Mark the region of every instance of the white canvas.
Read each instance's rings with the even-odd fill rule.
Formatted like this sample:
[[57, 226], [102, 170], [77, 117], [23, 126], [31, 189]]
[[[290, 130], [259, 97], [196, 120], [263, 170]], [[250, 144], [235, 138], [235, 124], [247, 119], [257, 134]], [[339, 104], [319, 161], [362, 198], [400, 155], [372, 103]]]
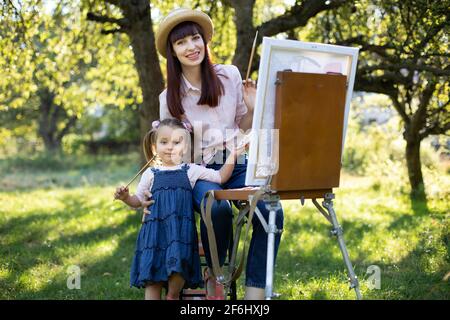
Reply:
[[329, 72], [340, 73], [347, 76], [347, 87], [344, 118], [342, 149], [344, 146], [350, 103], [352, 95], [358, 54], [358, 48], [340, 46], [289, 40], [282, 40], [263, 37], [262, 51], [259, 69], [259, 73], [252, 132], [249, 153], [249, 162], [246, 177], [246, 186], [258, 186], [266, 184], [269, 177], [277, 172], [278, 149], [283, 147], [274, 143], [277, 139], [277, 133], [273, 131], [274, 125], [275, 103], [275, 87], [276, 75], [277, 71], [290, 70], [294, 72], [317, 73], [325, 73]]

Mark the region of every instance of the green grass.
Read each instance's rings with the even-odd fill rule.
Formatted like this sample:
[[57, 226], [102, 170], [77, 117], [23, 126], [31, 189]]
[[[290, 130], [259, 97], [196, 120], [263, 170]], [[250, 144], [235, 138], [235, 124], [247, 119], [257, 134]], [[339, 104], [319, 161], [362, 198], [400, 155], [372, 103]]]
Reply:
[[[119, 157], [42, 159], [0, 159], [0, 299], [143, 299], [143, 291], [129, 287], [129, 270], [136, 238], [140, 225], [140, 212], [128, 209], [121, 202], [112, 202], [112, 194], [115, 187], [131, 178], [139, 168], [136, 155]], [[448, 279], [450, 270], [449, 197], [450, 183], [447, 175], [425, 172], [432, 193], [427, 204], [410, 202], [406, 185], [395, 176], [378, 178], [355, 176], [343, 173], [340, 188], [336, 189], [335, 210], [344, 230], [344, 235], [349, 253], [360, 282], [361, 291], [365, 299], [450, 299], [450, 287]], [[275, 292], [281, 293], [281, 299], [354, 299], [356, 294], [348, 288], [346, 271], [336, 239], [330, 236], [330, 225], [308, 200], [304, 207], [297, 201], [283, 201], [285, 225], [275, 271]], [[68, 269], [72, 264], [81, 267], [81, 290], [71, 290], [67, 288]], [[366, 272], [369, 265], [377, 265], [381, 270], [381, 289], [369, 289]], [[238, 283], [238, 297], [243, 297], [243, 274]]]

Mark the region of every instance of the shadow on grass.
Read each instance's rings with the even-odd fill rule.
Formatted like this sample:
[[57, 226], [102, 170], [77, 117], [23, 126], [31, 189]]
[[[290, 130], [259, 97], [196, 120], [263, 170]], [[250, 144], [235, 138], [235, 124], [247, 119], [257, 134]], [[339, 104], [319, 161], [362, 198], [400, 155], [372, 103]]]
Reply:
[[[369, 265], [377, 265], [381, 270], [382, 290], [365, 290], [362, 298], [369, 299], [450, 299], [450, 293], [448, 281], [443, 281], [444, 276], [450, 271], [449, 256], [449, 236], [445, 231], [435, 240], [435, 244], [430, 244], [426, 237], [421, 237], [418, 244], [403, 258], [395, 263], [380, 261], [366, 261], [369, 253], [361, 249], [356, 249], [364, 236], [378, 231], [377, 228], [356, 220], [342, 221], [337, 213], [338, 218], [344, 230], [344, 237], [356, 275], [361, 283], [367, 280], [366, 270]], [[283, 275], [291, 282], [296, 282], [299, 278], [304, 285], [322, 278], [325, 286], [331, 277], [337, 275], [342, 278], [342, 283], [346, 282], [347, 271], [336, 238], [331, 236], [317, 241], [313, 249], [304, 250], [301, 244], [291, 238], [283, 237], [278, 255], [276, 272], [278, 276]], [[289, 230], [289, 234], [313, 233], [328, 234], [332, 226], [324, 219], [321, 223], [300, 219], [286, 221], [285, 228]], [[417, 232], [416, 230], [427, 223], [425, 214], [419, 215], [403, 215], [394, 220], [390, 225], [379, 231], [401, 233], [399, 231]], [[328, 299], [327, 290], [316, 289], [309, 295], [314, 299]], [[437, 248], [443, 244], [446, 248], [447, 260], [443, 260]], [[441, 261], [437, 266], [429, 267], [430, 261]], [[286, 248], [296, 248], [296, 250], [286, 250]], [[336, 289], [331, 285], [330, 290]]]
[[[79, 219], [92, 208], [76, 197], [68, 197], [63, 200], [66, 206], [61, 212], [53, 213], [40, 212], [12, 219], [0, 227], [0, 235], [4, 232], [13, 232], [18, 235], [14, 241], [0, 248], [1, 256], [12, 257], [10, 268], [12, 272], [0, 281], [0, 296], [7, 299], [143, 299], [143, 290], [129, 289], [129, 271], [134, 250], [135, 241], [140, 224], [138, 215], [129, 215], [124, 221], [114, 226], [101, 226], [91, 231], [68, 235], [62, 234], [48, 246], [40, 242], [46, 239], [53, 227], [47, 226], [28, 227], [42, 220], [58, 218], [58, 223], [66, 223], [74, 219]], [[427, 271], [429, 261], [435, 259], [436, 255], [428, 237], [423, 237], [411, 252], [397, 263], [386, 263], [382, 261], [371, 261], [370, 265], [375, 264], [381, 268], [381, 290], [372, 290], [363, 292], [364, 299], [450, 299], [448, 282], [441, 280], [450, 269], [448, 259]], [[305, 285], [319, 279], [326, 289], [315, 289], [311, 294], [312, 299], [328, 299], [335, 288], [330, 283], [330, 277], [338, 275], [346, 283], [346, 269], [336, 239], [331, 235], [318, 241], [311, 250], [304, 250], [294, 237], [283, 236], [278, 255], [276, 273], [278, 277], [276, 284], [283, 285], [280, 275], [288, 274], [287, 281], [294, 282], [300, 278]], [[82, 271], [81, 280], [81, 290], [67, 290], [67, 267], [64, 262], [68, 254], [60, 254], [61, 250], [74, 250], [81, 247], [87, 247], [118, 235], [116, 248], [105, 256], [91, 261], [78, 263]], [[338, 218], [344, 228], [344, 236], [355, 271], [361, 283], [366, 277], [367, 260], [368, 252], [356, 248], [364, 236], [378, 231], [360, 220], [342, 220], [337, 211]], [[18, 278], [43, 262], [62, 266], [63, 270], [55, 274], [48, 283], [36, 289], [27, 288]], [[321, 222], [309, 219], [300, 218], [287, 220], [284, 227], [290, 235], [318, 233], [327, 235], [332, 227], [323, 217]], [[383, 232], [398, 232], [405, 229], [410, 232], [426, 222], [422, 216], [399, 216]], [[433, 240], [440, 244], [444, 242], [448, 251], [448, 236], [443, 228], [438, 238]], [[105, 209], [108, 214], [123, 214], [120, 212], [111, 212]], [[105, 202], [98, 205], [105, 208], [109, 206]], [[297, 248], [290, 252], [289, 247]], [[73, 254], [77, 256], [76, 250]]]
[[[390, 230], [409, 230], [417, 228], [417, 226], [421, 225], [424, 221], [431, 217], [439, 219], [444, 219], [446, 211], [432, 211], [428, 208], [428, 204], [426, 202], [415, 200], [411, 200], [411, 204], [412, 214], [405, 214], [401, 215], [392, 222], [388, 228]], [[386, 211], [385, 214], [397, 217], [398, 213], [394, 211]]]
[[[38, 210], [32, 213], [30, 212], [25, 212], [23, 216], [11, 218], [4, 224], [0, 225], [0, 234], [15, 234], [16, 240], [12, 243], [7, 244], [13, 246], [17, 244], [22, 244], [30, 242], [45, 240], [53, 227], [49, 226], [46, 226], [46, 222], [54, 221], [61, 224], [64, 224], [74, 219], [79, 219], [84, 216], [89, 215], [91, 211], [99, 207], [92, 205], [88, 205], [82, 200], [75, 196], [66, 196], [61, 198], [61, 202], [65, 204], [63, 210], [51, 211]], [[119, 208], [115, 208], [109, 211], [116, 211], [120, 210]], [[106, 202], [99, 204], [106, 206]], [[34, 225], [36, 227], [30, 227]]]
[[[90, 208], [84, 204], [82, 200], [75, 197], [65, 197], [66, 207], [61, 212], [53, 213], [39, 213], [9, 220], [7, 224], [1, 226], [0, 233], [7, 232], [14, 232], [18, 236], [13, 240], [0, 248], [0, 255], [7, 258], [10, 274], [0, 280], [0, 297], [8, 299], [107, 299], [136, 297], [140, 290], [134, 292], [121, 290], [123, 288], [128, 288], [129, 272], [135, 241], [140, 224], [140, 215], [130, 215], [122, 222], [113, 226], [102, 226], [90, 231], [66, 235], [62, 234], [56, 239], [50, 242], [45, 241], [52, 228], [43, 224], [36, 228], [26, 228], [38, 221], [57, 218], [58, 223], [64, 223], [81, 218]], [[70, 258], [75, 262], [78, 255], [90, 256], [88, 252], [81, 252], [77, 250], [86, 250], [97, 243], [117, 236], [117, 245], [112, 254], [105, 257], [85, 262], [74, 263], [81, 268], [82, 290], [68, 290], [67, 285], [67, 276], [66, 271], [69, 266], [63, 261]], [[21, 280], [21, 276], [41, 264], [47, 264], [62, 267], [63, 271], [58, 271], [48, 283], [39, 287], [39, 289], [31, 289]], [[107, 208], [107, 203], [103, 203], [99, 205]], [[110, 215], [116, 213], [107, 211]], [[136, 232], [129, 232], [134, 228]], [[69, 256], [73, 254], [73, 259]]]
[[[421, 232], [420, 236], [420, 240], [414, 248], [403, 258], [397, 263], [389, 263], [376, 262], [381, 270], [381, 288], [380, 292], [375, 294], [375, 297], [386, 299], [401, 299], [414, 300], [429, 299], [446, 300], [450, 299], [450, 285], [448, 281], [445, 277], [450, 271], [450, 260], [449, 251], [448, 234], [443, 226], [442, 230], [432, 232]], [[439, 252], [444, 245], [446, 248], [445, 253]]]
[[[323, 218], [324, 223], [319, 225], [313, 221], [300, 221], [303, 219], [298, 219], [293, 221], [289, 221], [284, 227], [289, 229], [289, 234], [299, 234], [304, 233], [308, 234], [315, 233], [328, 236], [316, 242], [313, 250], [306, 251], [302, 248], [302, 244], [295, 241], [283, 235], [280, 247], [280, 251], [277, 258], [277, 264], [282, 266], [284, 265], [288, 266], [295, 262], [300, 263], [300, 268], [308, 270], [330, 270], [338, 268], [343, 265], [343, 261], [340, 256], [335, 258], [338, 246], [338, 243], [335, 237], [331, 235], [332, 226]], [[369, 231], [367, 226], [358, 227], [350, 222], [344, 222], [343, 225], [347, 249], [351, 249], [351, 245], [356, 241], [353, 237], [357, 238], [361, 235]], [[294, 247], [298, 249], [296, 252], [283, 250], [284, 247]], [[357, 260], [364, 260], [365, 256], [361, 255]]]
[[328, 293], [323, 290], [317, 290], [313, 292], [312, 296], [312, 300], [327, 300], [328, 298]]
[[410, 197], [411, 207], [415, 215], [424, 215], [429, 213], [428, 203], [425, 197], [425, 200], [418, 199], [413, 197]]

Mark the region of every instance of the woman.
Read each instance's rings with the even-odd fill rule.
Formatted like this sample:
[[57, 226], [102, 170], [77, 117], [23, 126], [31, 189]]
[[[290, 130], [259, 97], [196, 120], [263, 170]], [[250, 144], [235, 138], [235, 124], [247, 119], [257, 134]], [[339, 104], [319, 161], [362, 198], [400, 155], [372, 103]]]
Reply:
[[[254, 82], [243, 86], [239, 71], [236, 66], [212, 64], [207, 45], [213, 34], [213, 25], [210, 17], [201, 11], [186, 9], [176, 9], [168, 14], [162, 21], [156, 35], [156, 46], [161, 55], [167, 59], [167, 87], [160, 95], [160, 119], [175, 118], [191, 123], [194, 133], [194, 155], [197, 162], [216, 170], [220, 169], [227, 155], [227, 144], [239, 143], [243, 137], [242, 132], [251, 128], [256, 90]], [[246, 288], [245, 299], [264, 299], [264, 293], [266, 273], [267, 235], [259, 220], [256, 217], [253, 221], [253, 232], [246, 265]], [[232, 222], [232, 211], [228, 201], [216, 201], [212, 208], [212, 216], [220, 264], [224, 263], [231, 234]], [[244, 188], [247, 163], [246, 159], [239, 159], [229, 181], [223, 185], [201, 180], [196, 182], [193, 192], [195, 210], [199, 212], [201, 200], [208, 190]], [[206, 228], [202, 220], [201, 225], [201, 236], [209, 268], [211, 265]], [[207, 283], [208, 298], [214, 299], [215, 280], [209, 275]], [[269, 212], [261, 200], [257, 206], [267, 221]], [[277, 227], [281, 230], [283, 223], [283, 211], [279, 210], [276, 221]], [[275, 243], [275, 256], [278, 249], [280, 238], [278, 233]]]

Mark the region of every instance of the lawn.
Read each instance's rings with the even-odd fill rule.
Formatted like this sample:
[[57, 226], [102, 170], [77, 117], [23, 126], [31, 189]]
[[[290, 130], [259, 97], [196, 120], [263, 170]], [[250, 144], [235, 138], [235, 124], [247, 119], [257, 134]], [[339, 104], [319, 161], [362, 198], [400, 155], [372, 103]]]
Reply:
[[[20, 158], [0, 160], [0, 299], [143, 299], [143, 291], [129, 287], [129, 272], [136, 236], [140, 226], [141, 212], [130, 209], [112, 198], [114, 188], [134, 176], [138, 169], [137, 155], [124, 156], [47, 158], [24, 159]], [[366, 299], [450, 299], [449, 193], [444, 190], [450, 190], [449, 175], [425, 172], [429, 193], [428, 204], [410, 202], [404, 181], [395, 176], [387, 177], [356, 176], [343, 171], [341, 177], [341, 187], [336, 189], [335, 210], [342, 226], [349, 254], [360, 282], [362, 295]], [[345, 267], [336, 239], [330, 235], [330, 225], [308, 200], [303, 207], [299, 201], [283, 201], [285, 225], [276, 265], [274, 291], [281, 294], [280, 299], [355, 299], [354, 291], [349, 290]], [[78, 266], [81, 271], [81, 288], [72, 290], [67, 288], [68, 271], [71, 266]], [[377, 266], [380, 271], [380, 289], [370, 288], [368, 266]], [[238, 282], [238, 297], [243, 298], [243, 275]]]

